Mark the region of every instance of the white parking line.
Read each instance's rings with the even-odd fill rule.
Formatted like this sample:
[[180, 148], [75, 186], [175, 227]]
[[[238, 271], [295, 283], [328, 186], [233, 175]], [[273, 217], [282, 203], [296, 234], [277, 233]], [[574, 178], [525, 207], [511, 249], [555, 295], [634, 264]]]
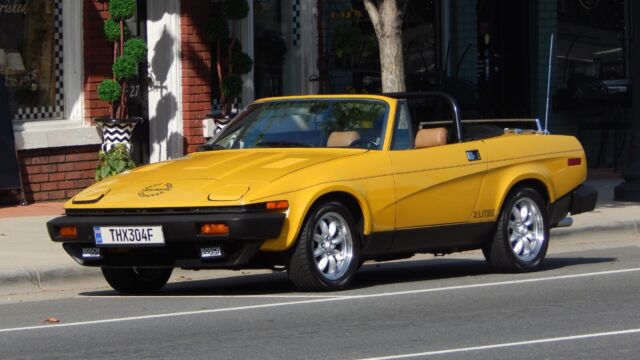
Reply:
[[119, 299], [123, 300], [132, 299], [189, 299], [210, 298], [247, 299], [259, 299], [263, 298], [268, 299], [287, 299], [289, 298], [294, 299], [317, 298], [327, 299], [344, 298], [350, 298], [350, 296], [332, 295], [274, 295], [276, 294], [268, 295], [199, 295], [186, 294], [182, 295], [128, 295], [124, 296], [120, 295], [76, 295], [75, 298], [80, 299], [85, 299], [89, 298], [94, 299]]
[[0, 333], [17, 332], [22, 331], [60, 328], [132, 321], [207, 314], [280, 307], [309, 304], [323, 302], [327, 303], [331, 302], [357, 300], [373, 298], [387, 297], [460, 290], [488, 287], [515, 285], [530, 283], [603, 276], [635, 272], [640, 272], [640, 267], [633, 268], [577, 274], [534, 278], [518, 280], [485, 283], [433, 288], [394, 292], [368, 294], [294, 301], [224, 308], [158, 314], [137, 316], [78, 322], [57, 324], [53, 325], [43, 325], [0, 329]]
[[456, 348], [418, 353], [393, 355], [389, 356], [359, 359], [362, 360], [378, 360], [401, 359], [439, 355], [486, 350], [521, 346], [545, 343], [561, 342], [606, 337], [636, 334], [640, 334], [640, 328], [638, 329], [634, 329], [596, 333], [570, 336], [523, 341], [497, 344], [460, 348]]

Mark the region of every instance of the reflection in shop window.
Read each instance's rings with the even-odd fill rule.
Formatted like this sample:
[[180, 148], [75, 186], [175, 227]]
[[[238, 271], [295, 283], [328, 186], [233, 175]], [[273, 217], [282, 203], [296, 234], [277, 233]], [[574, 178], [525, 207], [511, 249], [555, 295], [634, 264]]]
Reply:
[[6, 83], [10, 93], [10, 107], [14, 120], [59, 119], [63, 117], [62, 50], [62, 0], [0, 0], [0, 68], [4, 68]]
[[598, 80], [607, 82], [625, 80], [627, 76], [625, 48], [625, 0], [559, 0], [558, 5], [558, 78], [560, 87], [566, 86], [577, 74], [581, 76], [588, 76]]
[[[362, 1], [340, 0], [326, 0], [323, 17], [326, 24], [326, 39], [324, 59], [328, 71], [327, 78], [329, 91], [333, 93], [354, 92], [381, 92], [381, 74], [378, 44], [372, 25]], [[400, 9], [403, 13], [403, 44], [407, 91], [415, 91], [432, 89], [437, 85], [439, 78], [436, 59], [437, 57], [435, 19], [435, 0], [407, 0], [399, 2]]]
[[276, 0], [253, 0], [254, 22], [254, 65], [255, 97], [259, 98], [283, 95], [285, 91], [285, 66], [286, 56], [289, 48], [285, 34], [289, 33], [286, 18], [287, 14], [291, 18], [291, 6], [290, 1]]

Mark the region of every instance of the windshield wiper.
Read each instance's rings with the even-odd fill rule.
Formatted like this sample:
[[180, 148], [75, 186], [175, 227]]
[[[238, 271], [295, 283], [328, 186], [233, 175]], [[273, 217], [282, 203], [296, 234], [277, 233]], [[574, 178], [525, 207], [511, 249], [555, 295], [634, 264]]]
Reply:
[[262, 141], [255, 144], [255, 147], [272, 147], [276, 148], [287, 147], [311, 147], [311, 145], [302, 143], [287, 141]]
[[199, 151], [206, 151], [217, 150], [221, 150], [228, 149], [225, 147], [217, 144], [211, 143], [212, 144], [206, 143], [199, 147]]

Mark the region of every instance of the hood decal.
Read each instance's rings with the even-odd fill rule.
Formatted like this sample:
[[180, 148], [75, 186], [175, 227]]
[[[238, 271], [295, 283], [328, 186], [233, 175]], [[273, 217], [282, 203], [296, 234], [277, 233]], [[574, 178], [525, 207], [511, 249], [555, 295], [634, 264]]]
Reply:
[[138, 196], [145, 198], [158, 196], [170, 191], [174, 186], [170, 183], [159, 183], [148, 186], [144, 188], [139, 192], [138, 191]]

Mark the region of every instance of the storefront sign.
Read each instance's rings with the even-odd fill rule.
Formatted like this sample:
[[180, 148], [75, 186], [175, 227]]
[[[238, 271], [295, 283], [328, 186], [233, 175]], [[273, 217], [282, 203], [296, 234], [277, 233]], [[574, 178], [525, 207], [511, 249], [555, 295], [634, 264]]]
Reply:
[[12, 121], [10, 116], [7, 90], [5, 84], [5, 77], [0, 74], [0, 189], [21, 189], [20, 172], [16, 154]]
[[0, 0], [0, 15], [5, 14], [21, 14], [26, 15], [28, 12], [28, 0]]

